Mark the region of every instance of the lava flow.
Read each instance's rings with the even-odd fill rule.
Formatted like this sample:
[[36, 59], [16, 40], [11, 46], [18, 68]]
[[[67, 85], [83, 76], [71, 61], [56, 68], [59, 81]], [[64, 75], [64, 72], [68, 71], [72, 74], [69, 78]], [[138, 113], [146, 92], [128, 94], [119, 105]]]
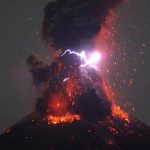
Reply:
[[48, 118], [48, 123], [50, 124], [54, 124], [67, 123], [67, 122], [71, 123], [76, 120], [76, 121], [80, 120], [80, 116], [79, 115], [75, 115], [68, 113], [67, 113], [63, 116], [57, 116], [49, 115]]

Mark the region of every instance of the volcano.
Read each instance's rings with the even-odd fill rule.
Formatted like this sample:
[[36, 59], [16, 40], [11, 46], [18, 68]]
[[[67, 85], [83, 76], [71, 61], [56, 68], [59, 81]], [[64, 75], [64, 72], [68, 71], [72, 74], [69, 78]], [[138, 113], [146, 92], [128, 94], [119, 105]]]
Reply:
[[34, 65], [30, 68], [34, 76], [35, 82], [38, 86], [45, 82], [49, 85], [44, 88], [43, 97], [38, 99], [35, 112], [25, 118], [20, 122], [8, 129], [0, 135], [0, 148], [4, 150], [16, 149], [27, 150], [135, 150], [142, 149], [146, 150], [150, 149], [150, 128], [145, 125], [141, 122], [123, 111], [120, 107], [115, 104], [108, 99], [103, 88], [103, 84], [98, 75], [96, 70], [87, 65], [86, 68], [80, 68], [81, 64], [80, 56], [78, 56], [74, 53], [70, 53], [66, 52], [66, 54], [60, 55], [55, 62], [50, 65], [43, 64], [41, 60], [34, 56], [30, 57], [27, 62]]
[[[150, 150], [150, 128], [145, 125], [140, 121], [125, 112], [110, 98], [107, 87], [101, 75], [101, 66], [99, 65], [103, 55], [99, 50], [95, 51], [94, 48], [97, 35], [103, 31], [102, 27], [108, 23], [107, 17], [111, 11], [121, 0], [56, 0], [48, 3], [44, 10], [44, 16], [42, 32], [42, 37], [48, 49], [53, 47], [55, 56], [53, 60], [49, 61], [46, 57], [45, 60], [36, 54], [30, 56], [27, 60], [27, 64], [33, 77], [34, 88], [39, 94], [35, 108], [32, 114], [24, 118], [24, 119], [8, 129], [0, 135], [0, 148], [3, 150], [83, 150], [138, 150]], [[99, 38], [99, 39], [108, 41], [104, 34], [99, 34], [105, 37]], [[109, 47], [105, 45], [104, 47]], [[84, 50], [79, 50], [84, 48]]]
[[0, 148], [4, 150], [10, 150], [12, 149], [17, 150], [21, 149], [22, 150], [77, 150], [135, 150], [133, 149], [139, 150], [143, 149], [148, 150], [150, 149], [150, 128], [149, 128], [135, 118], [131, 117], [129, 118], [132, 120], [130, 124], [123, 120], [112, 116], [109, 116], [103, 120], [95, 122], [83, 121], [75, 121], [72, 123], [64, 123], [55, 125], [53, 124], [49, 125], [46, 120], [42, 119], [39, 115], [33, 113], [33, 114], [27, 117], [21, 122], [6, 130], [5, 133], [1, 134], [0, 139]]

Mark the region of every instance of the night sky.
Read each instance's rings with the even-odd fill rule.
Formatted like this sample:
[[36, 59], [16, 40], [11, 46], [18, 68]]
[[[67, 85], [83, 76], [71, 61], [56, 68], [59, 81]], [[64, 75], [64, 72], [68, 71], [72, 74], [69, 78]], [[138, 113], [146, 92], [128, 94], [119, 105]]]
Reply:
[[[0, 131], [1, 131], [15, 123], [32, 111], [36, 102], [34, 94], [32, 90], [32, 81], [31, 76], [26, 65], [26, 58], [33, 53], [38, 53], [43, 54], [48, 52], [42, 47], [41, 40], [41, 27], [43, 16], [43, 9], [49, 0], [39, 0], [33, 1], [17, 0], [13, 1], [7, 0], [1, 0], [0, 3], [0, 46], [1, 52], [0, 67], [1, 69], [0, 78]], [[149, 98], [150, 96], [150, 73], [149, 69], [150, 59], [149, 60], [150, 52], [149, 53], [150, 45], [149, 41], [150, 33], [150, 18], [149, 9], [150, 1], [146, 0], [133, 0], [130, 2], [125, 2], [120, 5], [116, 11], [118, 16], [115, 26], [116, 26], [116, 39], [117, 47], [113, 54], [113, 58], [110, 59], [110, 70], [109, 79], [112, 86], [116, 91], [118, 100], [121, 104], [129, 104], [126, 106], [123, 105], [125, 109], [131, 111], [130, 109], [135, 108], [133, 115], [145, 123], [150, 126], [150, 108], [149, 110], [150, 102]]]

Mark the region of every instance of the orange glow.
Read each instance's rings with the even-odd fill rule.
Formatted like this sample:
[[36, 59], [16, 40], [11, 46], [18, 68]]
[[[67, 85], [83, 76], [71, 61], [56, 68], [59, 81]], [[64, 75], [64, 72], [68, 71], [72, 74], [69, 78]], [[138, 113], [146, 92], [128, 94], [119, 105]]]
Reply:
[[108, 99], [109, 100], [112, 102], [114, 102], [114, 101], [116, 97], [116, 96], [111, 87], [110, 84], [109, 84], [105, 82], [103, 82], [103, 88]]
[[[96, 48], [100, 50], [104, 55], [103, 54], [104, 58], [105, 56], [104, 61], [108, 62], [110, 61], [107, 59], [111, 59], [113, 55], [116, 43], [115, 45], [115, 41], [114, 37], [115, 33], [115, 27], [114, 25], [116, 17], [117, 17], [114, 11], [111, 10], [106, 18], [104, 23], [102, 24], [100, 32], [98, 33], [96, 37], [95, 44]], [[109, 78], [108, 76], [109, 72], [108, 67], [109, 69], [108, 63], [106, 63], [104, 62], [102, 68], [103, 71], [102, 71], [103, 85], [104, 90], [109, 100], [113, 101], [117, 98], [116, 97], [114, 90], [109, 82]]]
[[67, 102], [64, 97], [63, 93], [60, 92], [52, 94], [51, 98], [50, 96], [50, 101], [48, 105], [48, 113], [50, 111], [55, 114], [61, 114], [66, 112], [67, 110], [67, 106], [68, 108], [67, 103]]
[[106, 144], [113, 145], [114, 145], [114, 141], [110, 139], [109, 139], [104, 140], [108, 143]]
[[[68, 79], [63, 82], [62, 81], [63, 88], [63, 92], [59, 91], [59, 86], [57, 90], [58, 92], [56, 92], [50, 96], [50, 98], [48, 106], [48, 123], [51, 124], [71, 123], [75, 121], [77, 121], [81, 119], [80, 114], [73, 114], [69, 111], [72, 110], [71, 105], [70, 107], [70, 103], [72, 106], [76, 104], [76, 96], [78, 96], [82, 94], [82, 87], [81, 82], [82, 78], [72, 69], [67, 77], [67, 78]], [[115, 30], [113, 26], [112, 26], [116, 17], [116, 16], [114, 12], [110, 12], [110, 14], [106, 19], [104, 23], [101, 27], [100, 31], [96, 37], [95, 44], [96, 49], [100, 50], [104, 54], [105, 60], [105, 62], [107, 58], [112, 58], [113, 56], [113, 50], [115, 46], [114, 38]], [[111, 101], [112, 102], [112, 106], [111, 111], [112, 109], [112, 115], [115, 117], [121, 118], [129, 123], [129, 115], [123, 111], [120, 107], [115, 104], [116, 97], [116, 93], [109, 82], [108, 74], [109, 72], [107, 64], [104, 63], [103, 67], [104, 71], [102, 71], [103, 85], [104, 92], [106, 93], [107, 99]], [[56, 74], [59, 74], [62, 69], [65, 68], [63, 62], [58, 61], [58, 65], [55, 71]], [[58, 53], [56, 53], [56, 58], [60, 56], [61, 52], [62, 51], [58, 51]], [[117, 133], [117, 130], [113, 129], [111, 129], [112, 132]], [[113, 144], [113, 141], [109, 140], [108, 141], [109, 144]]]
[[112, 111], [112, 115], [123, 119], [127, 121], [128, 123], [129, 121], [129, 117], [128, 113], [124, 112], [120, 107], [121, 106], [117, 106], [115, 103], [116, 96], [115, 95], [113, 91], [109, 85], [105, 83], [103, 84], [104, 90], [109, 101], [110, 100], [112, 103], [112, 109], [111, 107]]
[[112, 115], [123, 119], [127, 121], [127, 122], [131, 122], [129, 120], [129, 115], [123, 111], [120, 107], [115, 104], [113, 104], [112, 107]]
[[61, 116], [57, 116], [49, 115], [48, 118], [48, 122], [49, 124], [53, 124], [68, 123], [73, 123], [71, 122], [80, 120], [80, 116], [76, 114], [66, 113], [66, 114]]
[[71, 75], [69, 79], [66, 83], [66, 93], [68, 97], [70, 100], [74, 100], [76, 95], [80, 95], [81, 91], [81, 87], [79, 79], [74, 75]]
[[[109, 59], [113, 57], [113, 52], [116, 45], [114, 37], [115, 33], [114, 22], [115, 22], [116, 14], [112, 11], [110, 11], [110, 12], [106, 19], [104, 23], [101, 27], [101, 29], [97, 36], [96, 37], [96, 44], [95, 42], [96, 47], [102, 51], [103, 51], [104, 55], [105, 55], [105, 59]], [[116, 96], [116, 92], [113, 91], [115, 91], [109, 83], [108, 73], [108, 69], [107, 64], [106, 66], [104, 62], [103, 69], [104, 69], [103, 74], [103, 88], [105, 92], [108, 99], [109, 100], [112, 102], [112, 115], [123, 119], [129, 122], [129, 115], [123, 111], [120, 107], [115, 104]]]
[[119, 133], [117, 129], [110, 126], [107, 128], [114, 134], [118, 134]]

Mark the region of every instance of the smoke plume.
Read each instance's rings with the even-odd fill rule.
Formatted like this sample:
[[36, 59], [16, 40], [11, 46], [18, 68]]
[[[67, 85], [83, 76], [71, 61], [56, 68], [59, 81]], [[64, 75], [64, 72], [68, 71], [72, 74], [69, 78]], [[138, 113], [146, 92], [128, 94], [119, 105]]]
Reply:
[[50, 118], [57, 120], [59, 116], [63, 116], [63, 118], [68, 118], [63, 114], [67, 114], [71, 119], [73, 113], [73, 117], [78, 119], [80, 118], [87, 120], [98, 120], [103, 118], [107, 116], [111, 113], [111, 103], [108, 99], [104, 91], [103, 87], [103, 83], [99, 74], [97, 71], [90, 67], [80, 68], [81, 64], [81, 59], [78, 55], [66, 53], [62, 55], [63, 52], [67, 49], [75, 50], [77, 52], [80, 48], [84, 47], [84, 49], [89, 51], [89, 47], [90, 48], [94, 46], [94, 38], [100, 30], [103, 23], [108, 15], [110, 10], [118, 4], [122, 0], [57, 0], [48, 3], [44, 10], [44, 16], [42, 34], [43, 40], [49, 45], [62, 50], [62, 52], [54, 61], [50, 64], [36, 55], [32, 55], [27, 59], [27, 63], [32, 74], [35, 87], [41, 91], [41, 97], [37, 101], [36, 107], [36, 111], [43, 115], [50, 115]]
[[54, 47], [64, 49], [62, 50], [68, 49], [77, 50], [86, 46], [88, 48], [92, 47], [94, 43], [94, 38], [99, 31], [100, 31], [102, 23], [104, 22], [111, 9], [117, 5], [118, 3], [122, 1], [123, 0], [57, 0], [52, 2], [51, 2], [45, 7], [44, 12], [43, 28], [42, 30], [43, 40], [47, 43], [51, 42], [51, 43]]

